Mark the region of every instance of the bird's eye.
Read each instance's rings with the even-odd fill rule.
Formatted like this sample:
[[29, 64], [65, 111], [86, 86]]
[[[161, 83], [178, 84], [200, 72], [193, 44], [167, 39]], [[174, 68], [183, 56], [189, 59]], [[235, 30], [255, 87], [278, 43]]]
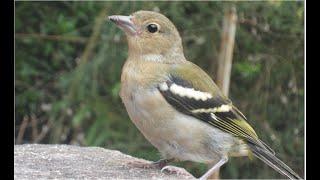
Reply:
[[156, 24], [150, 24], [147, 26], [147, 30], [151, 33], [154, 33], [158, 31], [158, 25]]

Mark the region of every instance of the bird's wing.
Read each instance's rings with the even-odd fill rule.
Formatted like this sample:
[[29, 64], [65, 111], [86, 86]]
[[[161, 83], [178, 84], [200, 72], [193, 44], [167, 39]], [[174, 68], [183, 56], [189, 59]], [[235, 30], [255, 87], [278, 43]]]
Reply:
[[224, 96], [212, 80], [201, 68], [190, 62], [186, 62], [186, 63], [175, 65], [170, 72], [170, 76], [168, 80], [159, 84], [158, 89], [169, 104], [171, 105], [177, 110], [185, 114], [192, 116], [226, 132], [227, 132], [246, 141], [257, 145], [270, 152], [274, 153], [275, 152], [259, 139], [252, 127], [247, 123], [246, 118], [232, 103], [228, 98]]

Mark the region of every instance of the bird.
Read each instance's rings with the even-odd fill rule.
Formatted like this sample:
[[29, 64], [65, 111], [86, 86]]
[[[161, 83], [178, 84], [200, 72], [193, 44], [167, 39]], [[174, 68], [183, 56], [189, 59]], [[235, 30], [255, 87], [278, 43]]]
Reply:
[[199, 178], [207, 179], [223, 165], [228, 162], [229, 157], [254, 156], [261, 160], [279, 173], [291, 179], [302, 179], [299, 175], [278, 158], [270, 147], [260, 139], [244, 115], [232, 102], [229, 98], [224, 95], [207, 73], [198, 66], [185, 58], [180, 34], [175, 26], [167, 17], [160, 13], [151, 11], [140, 10], [129, 15], [111, 15], [107, 18], [117, 25], [126, 35], [128, 46], [128, 57], [122, 68], [121, 79], [121, 86], [119, 94], [129, 116], [131, 120], [148, 141], [158, 149], [163, 158], [153, 164], [165, 169], [168, 163], [174, 161], [191, 161], [214, 165]]

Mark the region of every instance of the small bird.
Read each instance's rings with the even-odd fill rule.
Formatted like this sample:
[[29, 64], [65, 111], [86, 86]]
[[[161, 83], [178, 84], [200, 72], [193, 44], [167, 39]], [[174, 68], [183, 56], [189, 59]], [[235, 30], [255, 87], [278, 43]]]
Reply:
[[301, 179], [297, 173], [276, 157], [274, 151], [259, 139], [255, 131], [248, 123], [246, 118], [219, 89], [213, 81], [201, 68], [189, 61], [184, 56], [181, 37], [174, 24], [162, 14], [150, 11], [138, 11], [129, 16], [115, 15], [107, 17], [126, 33], [128, 44], [128, 57], [122, 69], [120, 96], [132, 121], [150, 143], [159, 150], [164, 159], [160, 160], [152, 164], [165, 169], [167, 163], [174, 160], [199, 162], [209, 164], [215, 164], [199, 179], [206, 179], [228, 161], [228, 157], [252, 156], [252, 154], [283, 175], [291, 179]]

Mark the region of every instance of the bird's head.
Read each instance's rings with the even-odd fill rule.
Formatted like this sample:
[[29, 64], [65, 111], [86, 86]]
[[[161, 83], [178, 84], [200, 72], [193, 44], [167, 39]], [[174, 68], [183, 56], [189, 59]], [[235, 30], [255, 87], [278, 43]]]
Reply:
[[182, 44], [180, 36], [176, 28], [172, 22], [166, 17], [162, 14], [150, 11], [138, 11], [129, 16], [115, 15], [107, 17], [113, 22], [120, 28], [125, 32], [128, 40], [129, 52], [129, 56], [135, 57], [139, 59], [142, 59], [169, 63], [173, 63], [177, 61], [183, 61], [184, 59]]

